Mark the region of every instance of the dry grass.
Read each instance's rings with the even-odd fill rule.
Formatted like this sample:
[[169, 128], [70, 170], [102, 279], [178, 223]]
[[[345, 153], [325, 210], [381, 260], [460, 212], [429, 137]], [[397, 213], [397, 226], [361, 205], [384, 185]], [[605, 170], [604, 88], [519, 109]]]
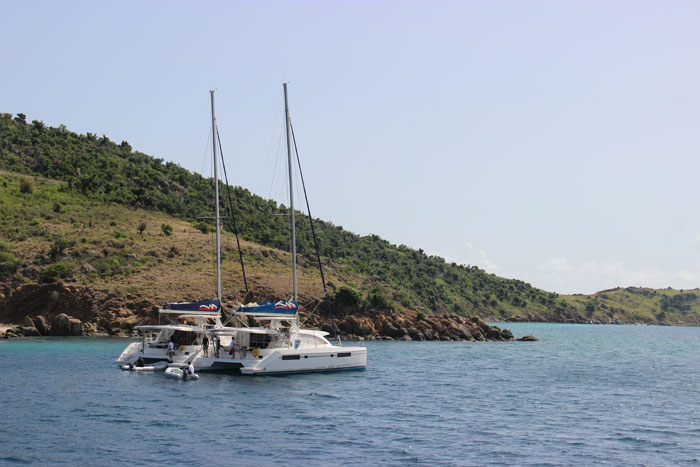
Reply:
[[[58, 259], [73, 266], [72, 282], [160, 301], [178, 301], [199, 299], [216, 296], [215, 237], [213, 233], [203, 234], [190, 223], [160, 213], [91, 201], [65, 188], [65, 183], [0, 171], [0, 213], [4, 220], [3, 235], [22, 264], [19, 270], [25, 281], [36, 280], [30, 275]], [[292, 295], [291, 253], [241, 241], [249, 287], [257, 300], [288, 298]], [[234, 302], [243, 298], [244, 286], [234, 234], [222, 232], [222, 296]], [[300, 302], [322, 297], [323, 291], [318, 268], [311, 263], [298, 268]], [[326, 277], [340, 287], [348, 278], [355, 283], [363, 282], [341, 265], [335, 264], [330, 267]], [[56, 238], [71, 243], [58, 258], [48, 258]], [[35, 191], [29, 195], [18, 192], [21, 178], [30, 179]], [[90, 266], [117, 261], [109, 273], [90, 272]], [[161, 230], [162, 223], [172, 226], [173, 236], [167, 236]], [[137, 226], [146, 222], [146, 229], [139, 234]], [[53, 210], [56, 203], [61, 205], [60, 213]]]

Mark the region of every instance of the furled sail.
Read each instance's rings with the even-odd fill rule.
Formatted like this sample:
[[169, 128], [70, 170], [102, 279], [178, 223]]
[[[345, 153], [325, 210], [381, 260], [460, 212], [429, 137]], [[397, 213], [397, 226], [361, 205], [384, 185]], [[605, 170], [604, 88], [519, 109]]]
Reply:
[[237, 313], [249, 316], [282, 316], [293, 317], [297, 312], [298, 307], [296, 301], [278, 301], [276, 302], [271, 302], [253, 303], [246, 305], [241, 305], [236, 311]]
[[194, 302], [172, 303], [165, 303], [162, 307], [163, 310], [199, 312], [219, 312], [220, 307], [220, 303], [218, 299], [210, 299]]

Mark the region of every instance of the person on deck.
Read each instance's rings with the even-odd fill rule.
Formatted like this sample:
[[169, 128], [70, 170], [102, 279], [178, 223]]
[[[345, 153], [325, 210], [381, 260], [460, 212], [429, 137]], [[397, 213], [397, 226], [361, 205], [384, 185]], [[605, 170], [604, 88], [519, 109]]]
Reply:
[[170, 340], [168, 344], [168, 354], [169, 362], [172, 363], [173, 361], [173, 356], [175, 353], [175, 345], [173, 340]]
[[220, 337], [217, 336], [215, 340], [215, 357], [218, 358], [219, 358], [221, 346], [221, 342]]
[[208, 351], [209, 345], [209, 340], [207, 336], [205, 335], [202, 340], [202, 346], [204, 357], [208, 357], [209, 355], [209, 349]]

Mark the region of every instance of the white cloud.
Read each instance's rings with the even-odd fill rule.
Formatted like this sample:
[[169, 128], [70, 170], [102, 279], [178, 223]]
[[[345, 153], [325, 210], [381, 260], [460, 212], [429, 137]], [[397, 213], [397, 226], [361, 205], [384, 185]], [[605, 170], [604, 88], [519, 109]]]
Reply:
[[694, 238], [693, 243], [696, 244], [700, 244], [700, 234], [699, 234]]
[[453, 262], [466, 265], [476, 265], [488, 272], [495, 273], [499, 270], [499, 266], [489, 258], [485, 250], [479, 248], [469, 241], [464, 243], [462, 248], [456, 256], [445, 257], [447, 262]]
[[564, 272], [571, 271], [572, 268], [566, 259], [562, 257], [553, 258], [545, 262], [538, 265], [537, 269], [541, 271], [550, 272]]
[[645, 266], [638, 268], [630, 268], [622, 262], [616, 260], [600, 261], [590, 261], [579, 264], [571, 264], [566, 258], [556, 257], [540, 263], [536, 268], [536, 273], [530, 279], [534, 286], [563, 293], [591, 293], [609, 288], [635, 286], [658, 288], [670, 287], [685, 289], [700, 287], [700, 263], [682, 269], [676, 272], [664, 271], [652, 266]]

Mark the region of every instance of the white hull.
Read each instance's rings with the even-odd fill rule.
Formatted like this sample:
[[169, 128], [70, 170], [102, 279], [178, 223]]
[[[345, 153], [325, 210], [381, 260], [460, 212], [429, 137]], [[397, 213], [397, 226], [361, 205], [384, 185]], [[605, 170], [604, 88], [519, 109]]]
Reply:
[[167, 366], [167, 362], [157, 362], [152, 365], [148, 365], [141, 367], [135, 366], [130, 364], [128, 365], [122, 365], [121, 368], [124, 371], [148, 372], [160, 371], [164, 371]]
[[[129, 344], [116, 361], [117, 365], [122, 366], [134, 362], [140, 357], [144, 359], [146, 365], [154, 365], [160, 362], [170, 363], [168, 355], [167, 348], [153, 347], [146, 346], [144, 350], [142, 342], [134, 342]], [[173, 363], [184, 363], [193, 353], [197, 351], [199, 347], [193, 346], [187, 346], [181, 351], [177, 352], [173, 357]]]
[[[366, 368], [366, 347], [347, 347], [329, 346], [313, 348], [291, 348], [263, 349], [255, 354], [250, 351], [236, 351], [233, 358], [222, 350], [219, 358], [214, 357], [213, 347], [209, 352], [210, 357], [203, 357], [200, 347], [186, 346], [173, 356], [173, 364], [183, 364], [191, 360], [196, 372], [221, 372], [238, 373], [246, 375], [279, 374], [337, 371], [343, 370], [362, 369]], [[142, 352], [142, 344], [136, 341], [128, 346], [116, 362], [121, 367], [141, 357], [149, 364], [155, 362], [168, 362], [167, 349], [147, 348]]]
[[334, 347], [314, 349], [276, 349], [259, 359], [247, 363], [240, 371], [244, 375], [282, 374], [332, 371], [358, 369], [364, 369], [366, 365], [366, 348], [360, 347]]
[[[166, 378], [178, 380], [184, 380], [183, 376], [184, 372], [181, 368], [168, 367], [164, 373]], [[195, 374], [188, 374], [186, 381], [195, 381], [199, 379], [199, 375]]]

